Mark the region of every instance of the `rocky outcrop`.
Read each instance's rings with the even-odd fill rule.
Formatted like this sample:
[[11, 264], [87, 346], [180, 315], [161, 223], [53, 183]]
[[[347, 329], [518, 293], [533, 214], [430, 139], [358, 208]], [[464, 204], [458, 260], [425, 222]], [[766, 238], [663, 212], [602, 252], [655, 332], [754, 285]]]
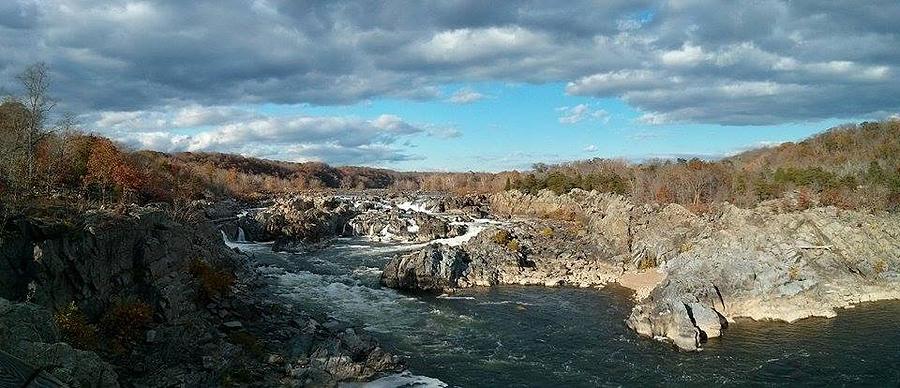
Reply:
[[515, 223], [488, 228], [460, 247], [433, 244], [413, 253], [396, 257], [388, 263], [382, 275], [382, 283], [389, 287], [402, 289], [437, 290], [506, 284], [533, 285], [569, 285], [585, 287], [605, 284], [615, 279], [622, 270], [603, 251], [595, 249], [592, 245], [554, 230], [548, 223], [533, 221]]
[[548, 190], [543, 190], [536, 195], [525, 194], [518, 191], [508, 191], [490, 196], [490, 204], [493, 214], [509, 217], [514, 215], [553, 219], [577, 222], [588, 238], [598, 245], [610, 249], [618, 254], [630, 252], [631, 235], [630, 230], [633, 205], [620, 195], [575, 189], [565, 195], [557, 195]]
[[272, 249], [288, 251], [302, 250], [304, 245], [317, 243], [332, 237], [350, 233], [346, 228], [348, 221], [358, 214], [351, 201], [331, 196], [292, 196], [277, 198], [272, 205], [256, 213], [253, 218], [264, 232], [259, 241], [276, 241]]
[[[668, 336], [659, 329], [672, 319], [667, 313], [670, 304], [681, 303], [693, 306], [694, 311], [705, 309], [730, 320], [739, 317], [793, 321], [812, 316], [834, 317], [835, 309], [870, 300], [900, 298], [900, 217], [886, 214], [874, 215], [828, 208], [822, 208], [790, 213], [777, 213], [767, 206], [749, 210], [724, 205], [687, 244], [684, 250], [663, 265], [668, 278], [636, 307], [628, 321], [629, 325], [642, 334]], [[713, 337], [725, 325], [716, 325], [714, 319], [707, 319], [710, 323], [704, 331], [707, 337]]]
[[20, 359], [31, 368], [49, 373], [58, 380], [71, 386], [88, 387], [118, 387], [118, 377], [112, 366], [103, 360], [95, 353], [76, 349], [63, 342], [50, 312], [41, 306], [27, 303], [16, 303], [0, 298], [0, 350]]
[[91, 317], [97, 317], [117, 299], [135, 297], [151, 302], [164, 319], [174, 320], [192, 312], [193, 301], [196, 297], [194, 282], [187, 268], [193, 259], [204, 259], [218, 266], [238, 266], [233, 255], [221, 242], [221, 238], [210, 225], [203, 223], [189, 224], [173, 220], [164, 211], [151, 208], [139, 208], [121, 215], [102, 211], [91, 211], [84, 214], [79, 225], [22, 218], [14, 221], [7, 229], [8, 236], [0, 246], [0, 297], [16, 300], [28, 300], [55, 310], [74, 302]]
[[575, 190], [563, 196], [546, 191], [531, 196], [514, 191], [493, 195], [491, 205], [500, 214], [573, 220], [584, 229], [594, 243], [609, 250], [609, 255], [626, 257], [622, 262], [627, 276], [642, 270], [654, 271], [655, 288], [644, 290], [626, 324], [641, 334], [669, 339], [682, 349], [695, 350], [707, 339], [721, 335], [728, 322], [738, 317], [792, 321], [812, 316], [834, 317], [835, 309], [870, 300], [900, 298], [900, 215], [888, 213], [868, 214], [828, 207], [797, 211], [793, 204], [772, 201], [751, 209], [741, 209], [729, 204], [714, 205], [705, 214], [695, 214], [678, 205], [632, 205], [622, 196]]
[[440, 244], [432, 244], [414, 253], [400, 256], [390, 261], [384, 269], [381, 279], [382, 284], [390, 288], [412, 290], [440, 290], [465, 287], [472, 285], [469, 278], [472, 269], [469, 265], [471, 261], [467, 252], [459, 247], [452, 247]]
[[383, 241], [406, 242], [427, 242], [433, 240], [457, 236], [465, 233], [466, 227], [462, 224], [452, 224], [444, 218], [417, 211], [403, 211], [396, 208], [386, 210], [380, 209], [367, 211], [351, 219], [348, 224], [353, 235], [364, 236]]
[[[210, 386], [254, 384], [265, 386], [335, 386], [340, 380], [364, 380], [383, 372], [396, 371], [400, 360], [380, 348], [375, 340], [361, 331], [321, 318], [311, 318], [274, 296], [257, 272], [249, 266], [248, 257], [227, 248], [212, 221], [201, 217], [194, 221], [172, 218], [166, 210], [133, 207], [122, 212], [95, 210], [72, 216], [76, 223], [20, 217], [4, 227], [0, 245], [0, 297], [16, 301], [0, 300], [0, 349], [34, 367], [49, 371], [57, 378], [74, 386], [117, 386], [117, 382], [129, 386]], [[130, 334], [123, 340], [105, 321], [118, 303], [145, 303], [152, 316], [148, 321], [123, 323]], [[77, 338], [62, 334], [55, 328], [55, 313], [73, 304], [85, 316], [78, 327], [88, 331], [93, 341], [72, 341], [90, 351], [74, 348], [66, 342]]]

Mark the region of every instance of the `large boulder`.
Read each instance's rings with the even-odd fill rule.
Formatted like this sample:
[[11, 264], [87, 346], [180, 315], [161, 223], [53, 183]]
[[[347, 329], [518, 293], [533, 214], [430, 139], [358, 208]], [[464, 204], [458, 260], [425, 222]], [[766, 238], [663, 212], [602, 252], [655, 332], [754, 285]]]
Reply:
[[399, 289], [428, 290], [443, 290], [443, 289], [464, 287], [469, 285], [468, 280], [465, 278], [469, 271], [469, 254], [461, 248], [438, 244], [432, 244], [417, 252], [396, 257], [387, 264], [382, 274], [381, 283], [387, 287]]
[[312, 196], [302, 195], [277, 198], [272, 205], [254, 214], [254, 218], [265, 232], [260, 240], [275, 241], [274, 250], [292, 250], [306, 243], [317, 243], [332, 237], [349, 234], [348, 223], [358, 212], [350, 201], [338, 197], [328, 196]]

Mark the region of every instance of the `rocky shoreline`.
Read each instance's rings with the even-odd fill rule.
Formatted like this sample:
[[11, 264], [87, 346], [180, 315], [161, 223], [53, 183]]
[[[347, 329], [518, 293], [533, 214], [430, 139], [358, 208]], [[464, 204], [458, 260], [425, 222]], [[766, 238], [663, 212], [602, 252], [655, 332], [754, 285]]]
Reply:
[[[669, 340], [682, 350], [697, 350], [707, 339], [721, 335], [731, 321], [740, 318], [784, 320], [790, 322], [811, 316], [834, 317], [836, 308], [844, 308], [860, 302], [900, 298], [900, 215], [887, 213], [868, 214], [828, 207], [799, 210], [791, 200], [771, 201], [753, 209], [741, 209], [729, 204], [716, 205], [704, 214], [695, 214], [679, 205], [634, 205], [622, 196], [577, 190], [561, 196], [545, 190], [536, 196], [513, 191], [497, 194], [489, 198], [492, 214], [510, 219], [504, 227], [486, 230], [462, 247], [431, 246], [393, 260], [384, 271], [383, 284], [393, 288], [450, 291], [455, 288], [509, 284], [596, 286], [616, 282], [635, 289], [636, 305], [625, 323], [641, 335]], [[507, 245], [515, 239], [514, 250]]]
[[[7, 225], [0, 249], [0, 349], [33, 368], [47, 372], [69, 386], [113, 387], [118, 386], [333, 386], [342, 381], [367, 380], [402, 369], [402, 360], [381, 349], [376, 340], [359, 329], [323, 316], [311, 316], [294, 308], [293, 304], [272, 295], [248, 255], [226, 248], [219, 230], [222, 204], [195, 204], [196, 208], [176, 213], [164, 208], [135, 207], [122, 211], [97, 210], [78, 215], [71, 220], [20, 218]], [[234, 212], [224, 219], [234, 219]]]
[[408, 244], [414, 251], [396, 255], [380, 274], [383, 286], [402, 290], [452, 293], [455, 289], [509, 284], [551, 286], [600, 287], [615, 282], [635, 290], [635, 305], [625, 324], [641, 335], [669, 341], [682, 350], [697, 350], [710, 338], [722, 335], [737, 318], [796, 320], [812, 316], [834, 317], [836, 309], [865, 301], [900, 298], [900, 215], [887, 213], [869, 214], [824, 207], [799, 210], [787, 198], [747, 210], [721, 203], [698, 215], [679, 205], [634, 205], [622, 196], [574, 190], [568, 194], [503, 192], [492, 196], [436, 196], [365, 194], [346, 196], [326, 194], [283, 197], [253, 205], [234, 202], [194, 203], [190, 209], [173, 209], [163, 206], [89, 211], [64, 219], [34, 217], [14, 219], [5, 226], [0, 252], [0, 349], [74, 386], [170, 386], [174, 385], [333, 386], [342, 381], [365, 381], [403, 369], [403, 363], [362, 330], [323, 316], [312, 316], [270, 293], [250, 254], [228, 248], [221, 238], [272, 241], [272, 250], [303, 252], [326, 246], [333, 237], [361, 236], [378, 241]]

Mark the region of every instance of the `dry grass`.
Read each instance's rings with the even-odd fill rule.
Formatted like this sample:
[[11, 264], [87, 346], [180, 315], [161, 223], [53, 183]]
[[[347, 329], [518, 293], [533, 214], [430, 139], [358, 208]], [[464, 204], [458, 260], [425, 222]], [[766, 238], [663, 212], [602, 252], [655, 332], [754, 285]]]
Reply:
[[200, 286], [200, 297], [205, 300], [222, 297], [230, 293], [231, 289], [235, 281], [235, 276], [228, 271], [214, 268], [209, 264], [201, 260], [197, 259], [191, 262], [189, 270], [191, 274], [198, 282]]
[[64, 340], [74, 347], [79, 349], [88, 350], [96, 349], [98, 342], [98, 337], [97, 328], [93, 325], [89, 324], [86, 317], [73, 301], [54, 315], [55, 322]]
[[153, 321], [153, 310], [151, 306], [146, 303], [139, 301], [119, 301], [106, 311], [100, 321], [100, 327], [102, 332], [108, 336], [114, 349], [121, 351], [126, 349], [131, 344], [141, 338], [147, 328], [149, 328]]

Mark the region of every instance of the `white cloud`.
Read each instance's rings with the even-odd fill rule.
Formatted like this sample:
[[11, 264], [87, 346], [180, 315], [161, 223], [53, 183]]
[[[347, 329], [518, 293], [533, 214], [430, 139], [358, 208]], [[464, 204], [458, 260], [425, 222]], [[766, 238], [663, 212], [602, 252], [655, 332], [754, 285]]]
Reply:
[[685, 42], [680, 50], [676, 50], [666, 51], [661, 54], [660, 58], [663, 64], [671, 66], [691, 66], [699, 64], [699, 63], [707, 58], [703, 50], [700, 46], [695, 46], [689, 42]]
[[592, 153], [598, 151], [598, 147], [595, 145], [591, 144], [583, 148], [584, 153], [585, 152]]
[[[317, 160], [338, 164], [360, 164], [373, 165], [420, 158], [408, 152], [409, 144], [408, 139], [420, 135], [448, 138], [461, 136], [459, 130], [453, 127], [429, 124], [423, 125], [412, 124], [395, 115], [384, 114], [371, 119], [331, 116], [264, 116], [230, 108], [197, 106], [175, 111], [171, 113], [152, 111], [124, 112], [102, 112], [94, 117], [93, 126], [101, 133], [134, 148], [170, 152], [193, 151], [211, 151], [233, 153], [257, 157], [296, 161]], [[173, 132], [180, 125], [204, 128], [183, 133]]]
[[562, 107], [555, 109], [562, 114], [561, 115], [558, 120], [562, 124], [575, 124], [587, 119], [594, 120], [599, 120], [606, 124], [609, 120], [611, 115], [606, 110], [600, 109], [592, 109], [588, 104], [579, 104], [572, 107]]
[[526, 53], [538, 47], [545, 46], [550, 43], [549, 39], [541, 34], [518, 26], [508, 27], [466, 28], [437, 32], [427, 41], [413, 48], [413, 54], [418, 55], [428, 62], [441, 62], [452, 63], [465, 62], [492, 57], [502, 54]]
[[449, 99], [449, 101], [455, 104], [467, 104], [475, 102], [483, 99], [486, 96], [474, 90], [466, 88], [461, 88], [454, 93]]

